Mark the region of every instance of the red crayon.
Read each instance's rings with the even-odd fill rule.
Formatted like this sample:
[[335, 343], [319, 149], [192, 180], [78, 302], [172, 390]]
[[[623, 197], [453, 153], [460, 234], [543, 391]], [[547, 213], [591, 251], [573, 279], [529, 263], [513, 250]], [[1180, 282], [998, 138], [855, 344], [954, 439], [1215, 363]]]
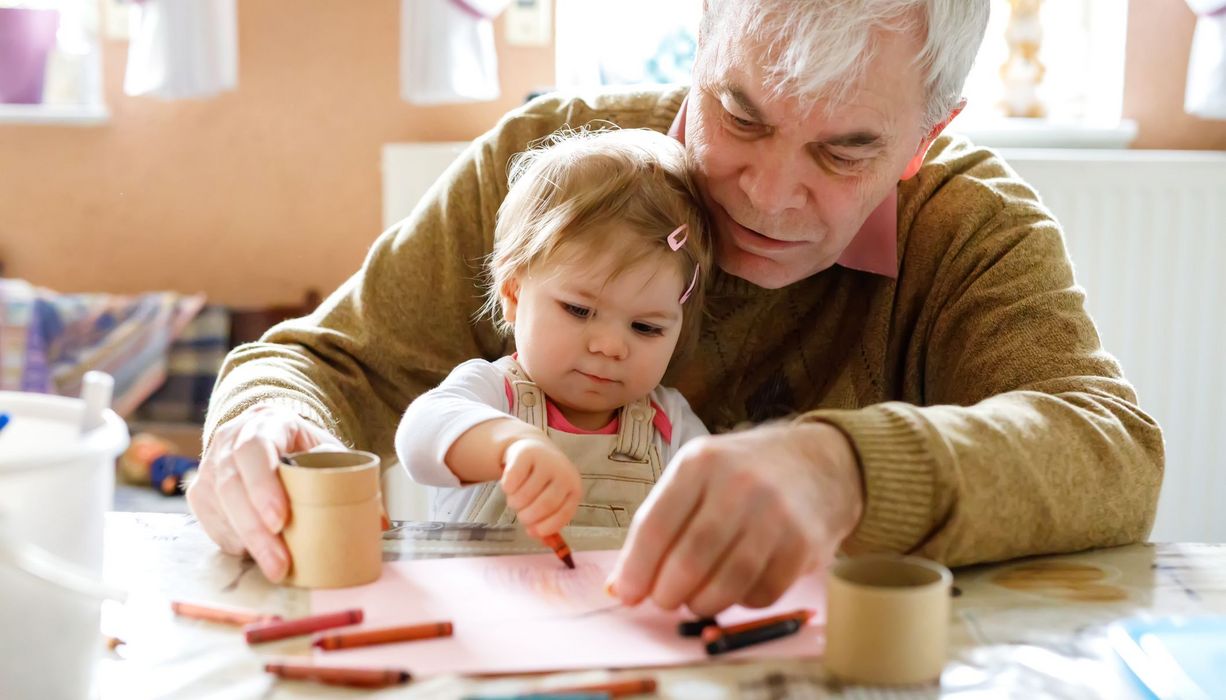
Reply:
[[571, 553], [569, 545], [565, 542], [560, 533], [544, 536], [542, 539], [544, 543], [552, 549], [557, 557], [570, 569], [575, 569], [575, 565]]
[[248, 644], [255, 644], [308, 634], [319, 631], [348, 625], [361, 623], [363, 619], [363, 612], [360, 608], [288, 620], [249, 625], [244, 630]]
[[724, 627], [714, 625], [708, 626], [703, 630], [701, 635], [703, 642], [709, 644], [714, 642], [723, 636], [736, 634], [750, 630], [760, 628], [788, 620], [796, 620], [802, 625], [808, 622], [814, 615], [815, 611], [808, 609], [799, 609], [794, 611], [788, 612]]
[[378, 629], [336, 633], [322, 636], [313, 642], [313, 646], [329, 651], [346, 648], [420, 640], [451, 636], [453, 632], [452, 622], [438, 622]]
[[281, 679], [312, 681], [332, 685], [367, 688], [378, 688], [405, 683], [411, 680], [411, 673], [398, 669], [385, 669], [330, 667], [276, 663], [269, 663], [264, 666], [265, 671], [276, 675]]
[[205, 605], [183, 601], [172, 601], [171, 608], [177, 615], [190, 618], [240, 626], [281, 620], [281, 616], [254, 611], [211, 605]]
[[612, 698], [635, 695], [656, 693], [657, 684], [653, 678], [638, 678], [596, 684], [558, 688], [541, 691], [542, 695], [567, 694], [592, 694], [605, 693]]

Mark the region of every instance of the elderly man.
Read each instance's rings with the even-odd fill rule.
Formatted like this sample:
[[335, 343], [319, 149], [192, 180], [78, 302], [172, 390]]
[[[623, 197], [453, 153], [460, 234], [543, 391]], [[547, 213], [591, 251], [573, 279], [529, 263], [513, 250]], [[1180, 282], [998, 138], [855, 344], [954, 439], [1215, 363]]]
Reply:
[[279, 453], [335, 440], [388, 455], [400, 411], [464, 359], [507, 355], [506, 342], [487, 321], [473, 322], [480, 298], [472, 283], [481, 258], [489, 251], [510, 157], [558, 128], [599, 121], [667, 131], [685, 143], [715, 229], [719, 269], [708, 283], [709, 315], [696, 354], [668, 376], [717, 435], [694, 441], [679, 453], [633, 522], [611, 583], [620, 599], [711, 614], [734, 603], [768, 605], [804, 573], [829, 563], [838, 550], [917, 552], [953, 565], [1139, 541], [1151, 527], [1163, 469], [1161, 431], [1140, 409], [1116, 362], [1102, 350], [1064, 249], [1060, 228], [1030, 189], [995, 155], [940, 133], [961, 108], [960, 91], [986, 26], [988, 0], [707, 0], [691, 88], [577, 98], [546, 96], [512, 113], [473, 145], [408, 219], [380, 237], [361, 270], [309, 317], [275, 327], [262, 341], [233, 351], [213, 396], [204, 464], [187, 496], [207, 533], [228, 553], [250, 552], [270, 579], [281, 579], [289, 562], [278, 533], [287, 516], [287, 503], [273, 472]]

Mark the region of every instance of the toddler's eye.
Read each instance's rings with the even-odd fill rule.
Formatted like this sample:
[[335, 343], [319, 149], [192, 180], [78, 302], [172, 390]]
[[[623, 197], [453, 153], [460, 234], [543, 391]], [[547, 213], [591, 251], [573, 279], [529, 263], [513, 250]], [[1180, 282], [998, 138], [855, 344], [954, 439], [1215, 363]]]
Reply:
[[571, 304], [564, 302], [560, 302], [563, 309], [568, 313], [577, 318], [584, 319], [588, 318], [591, 312], [588, 308]]

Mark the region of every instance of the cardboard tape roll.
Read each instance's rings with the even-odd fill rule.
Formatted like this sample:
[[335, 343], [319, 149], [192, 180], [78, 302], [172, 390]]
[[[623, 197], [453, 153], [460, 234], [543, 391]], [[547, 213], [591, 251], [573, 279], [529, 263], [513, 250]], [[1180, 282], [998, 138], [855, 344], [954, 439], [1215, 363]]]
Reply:
[[380, 461], [378, 456], [369, 452], [338, 450], [306, 452], [287, 455], [289, 464], [280, 464], [278, 474], [289, 498], [290, 514], [282, 533], [291, 556], [290, 571], [284, 583], [305, 588], [338, 588], [365, 584], [377, 580], [382, 570], [382, 510], [380, 490]]
[[830, 570], [827, 581], [827, 611], [825, 665], [834, 676], [847, 683], [879, 685], [906, 685], [932, 682], [939, 678], [946, 660], [950, 621], [952, 574], [944, 566], [922, 558], [890, 555], [869, 555], [839, 561]]

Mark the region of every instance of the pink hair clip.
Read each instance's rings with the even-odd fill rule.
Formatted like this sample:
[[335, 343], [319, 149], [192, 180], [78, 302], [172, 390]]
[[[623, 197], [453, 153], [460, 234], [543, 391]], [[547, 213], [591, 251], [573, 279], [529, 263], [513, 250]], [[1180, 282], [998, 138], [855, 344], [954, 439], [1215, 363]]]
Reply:
[[[688, 239], [688, 224], [682, 224], [675, 229], [668, 235], [667, 240], [671, 250], [675, 252], [679, 250], [685, 244]], [[680, 298], [679, 303], [684, 304], [692, 293], [696, 285], [698, 278], [699, 268], [696, 264], [692, 279], [689, 286]]]

